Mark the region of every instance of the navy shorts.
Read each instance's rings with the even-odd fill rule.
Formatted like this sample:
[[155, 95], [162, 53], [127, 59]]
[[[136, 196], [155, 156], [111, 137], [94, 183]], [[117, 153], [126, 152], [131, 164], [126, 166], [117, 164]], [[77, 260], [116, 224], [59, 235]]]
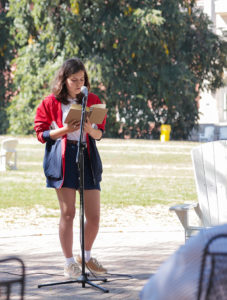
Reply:
[[[76, 162], [77, 148], [77, 144], [75, 144], [67, 143], [65, 158], [65, 172], [64, 181], [62, 187], [66, 187], [74, 189], [79, 190], [80, 186], [79, 176], [79, 172], [78, 167]], [[100, 190], [100, 184], [99, 182], [95, 184], [94, 185], [91, 167], [89, 158], [87, 148], [85, 148], [84, 153], [84, 189], [87, 190]]]

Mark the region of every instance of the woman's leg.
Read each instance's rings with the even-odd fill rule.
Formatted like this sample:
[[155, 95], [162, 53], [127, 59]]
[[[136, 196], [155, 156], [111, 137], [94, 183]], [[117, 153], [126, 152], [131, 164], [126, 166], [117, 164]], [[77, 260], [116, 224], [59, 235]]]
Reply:
[[[102, 266], [95, 258], [91, 257], [91, 253], [90, 252], [95, 239], [97, 235], [99, 229], [100, 211], [100, 191], [98, 190], [85, 190], [84, 193], [84, 207], [86, 220], [85, 225], [85, 257], [86, 267], [92, 272], [99, 274], [103, 274], [107, 272], [107, 269]], [[82, 261], [81, 262], [81, 258], [77, 258], [77, 262], [81, 265]]]
[[90, 251], [98, 232], [99, 228], [100, 212], [100, 191], [98, 190], [85, 190], [84, 193], [84, 205], [86, 221], [85, 226], [85, 251]]
[[62, 249], [65, 257], [69, 258], [73, 257], [73, 222], [75, 215], [75, 206], [76, 194], [76, 190], [69, 188], [63, 188], [59, 189], [56, 189], [57, 194], [59, 202], [61, 214], [60, 217], [59, 232], [59, 236]]

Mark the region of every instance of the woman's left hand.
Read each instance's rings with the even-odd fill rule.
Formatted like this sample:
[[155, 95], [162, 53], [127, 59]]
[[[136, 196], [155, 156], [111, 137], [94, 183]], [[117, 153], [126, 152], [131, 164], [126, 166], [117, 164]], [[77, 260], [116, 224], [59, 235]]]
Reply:
[[92, 132], [94, 128], [93, 128], [91, 123], [88, 117], [87, 116], [86, 122], [84, 124], [84, 131], [90, 135], [91, 135]]
[[91, 123], [89, 119], [90, 118], [87, 118], [85, 123], [84, 124], [84, 131], [92, 137], [93, 139], [100, 140], [102, 136], [102, 131], [98, 129], [93, 128]]

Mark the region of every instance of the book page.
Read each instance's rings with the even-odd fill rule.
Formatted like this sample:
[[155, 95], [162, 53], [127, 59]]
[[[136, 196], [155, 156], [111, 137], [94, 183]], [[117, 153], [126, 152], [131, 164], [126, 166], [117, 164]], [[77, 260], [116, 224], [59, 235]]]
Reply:
[[105, 109], [106, 108], [106, 104], [95, 104], [90, 106], [92, 107], [90, 108], [94, 108], [93, 107]]
[[[80, 121], [81, 117], [82, 109], [82, 105], [80, 104], [72, 104], [69, 111], [67, 116], [65, 120], [65, 123], [68, 123], [72, 121]], [[86, 107], [86, 112], [90, 112], [89, 107]]]
[[73, 109], [82, 110], [82, 105], [80, 104], [72, 104], [70, 108], [70, 110]]
[[76, 109], [70, 108], [69, 112], [65, 120], [65, 123], [70, 123], [72, 121], [80, 121], [81, 117], [81, 114], [82, 110], [80, 109]]
[[106, 109], [94, 107], [93, 108], [90, 114], [89, 118], [91, 123], [97, 124], [101, 124], [103, 121], [108, 110]]

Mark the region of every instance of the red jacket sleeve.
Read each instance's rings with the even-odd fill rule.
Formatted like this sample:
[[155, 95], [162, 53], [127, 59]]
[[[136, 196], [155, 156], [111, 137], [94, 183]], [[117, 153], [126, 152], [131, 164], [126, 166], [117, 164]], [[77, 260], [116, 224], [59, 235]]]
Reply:
[[47, 142], [46, 141], [43, 137], [43, 132], [49, 130], [50, 128], [51, 122], [52, 122], [50, 110], [50, 99], [47, 97], [40, 103], [37, 109], [34, 123], [35, 123], [34, 129], [35, 129], [37, 136], [38, 140], [43, 143]]

